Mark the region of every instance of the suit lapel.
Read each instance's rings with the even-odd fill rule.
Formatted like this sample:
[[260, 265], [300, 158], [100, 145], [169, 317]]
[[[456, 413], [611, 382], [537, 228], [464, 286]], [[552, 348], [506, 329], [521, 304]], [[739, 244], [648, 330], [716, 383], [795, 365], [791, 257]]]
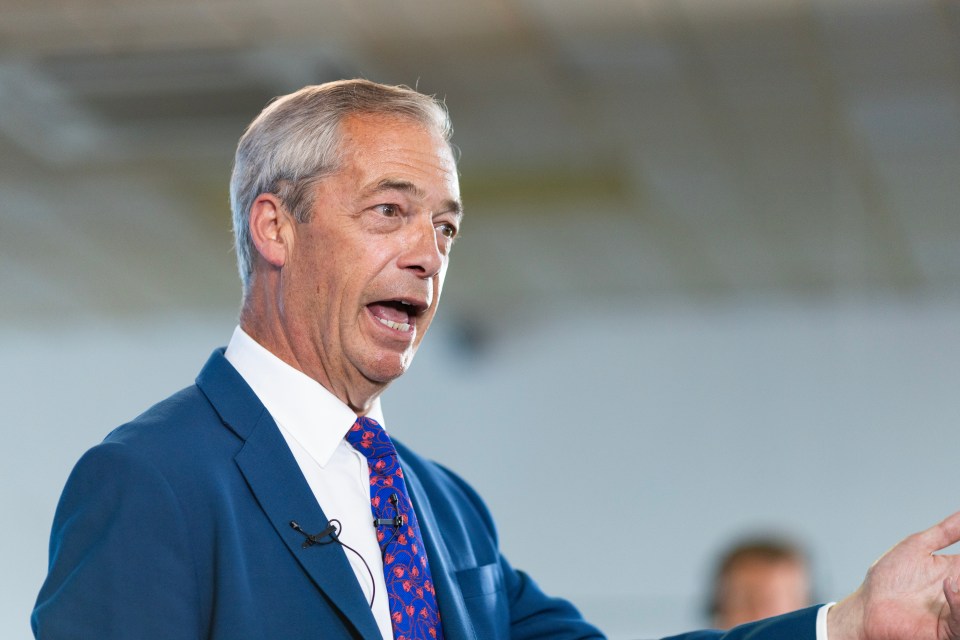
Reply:
[[445, 640], [476, 640], [476, 634], [468, 614], [449, 551], [438, 528], [437, 521], [424, 488], [414, 471], [400, 458], [405, 480], [415, 510], [429, 561], [430, 569], [438, 595], [438, 603]]
[[275, 422], [240, 376], [218, 351], [213, 354], [197, 380], [198, 385], [216, 409], [226, 425], [246, 442], [234, 459], [261, 508], [288, 549], [315, 584], [355, 627], [362, 638], [379, 640], [381, 636], [368, 604], [343, 550], [336, 544], [315, 545], [302, 549], [304, 536], [290, 527], [291, 520], [297, 521], [306, 532], [322, 531], [328, 521], [306, 481]]

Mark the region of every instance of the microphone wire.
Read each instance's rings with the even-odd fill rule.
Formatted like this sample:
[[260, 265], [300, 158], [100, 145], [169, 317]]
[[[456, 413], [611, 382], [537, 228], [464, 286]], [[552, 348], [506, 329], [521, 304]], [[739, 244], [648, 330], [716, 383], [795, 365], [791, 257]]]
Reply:
[[369, 576], [372, 589], [369, 606], [372, 610], [376, 594], [376, 582], [372, 571], [369, 565], [360, 553], [354, 548], [340, 540], [339, 536], [342, 529], [342, 523], [336, 519], [332, 519], [328, 521], [328, 528], [333, 526], [333, 531], [321, 536], [325, 538], [329, 536], [330, 540], [322, 540], [319, 535], [311, 535], [302, 530], [298, 524], [294, 521], [290, 521], [290, 526], [305, 536], [307, 540], [304, 544], [305, 548], [313, 544], [325, 545], [335, 542], [344, 548], [355, 554], [361, 561]]

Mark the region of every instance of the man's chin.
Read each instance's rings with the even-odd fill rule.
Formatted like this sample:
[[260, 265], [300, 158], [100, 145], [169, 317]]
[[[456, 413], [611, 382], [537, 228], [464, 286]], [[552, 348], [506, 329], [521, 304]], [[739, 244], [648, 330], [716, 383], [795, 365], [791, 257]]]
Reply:
[[369, 360], [362, 369], [363, 376], [375, 384], [387, 385], [406, 373], [413, 359], [416, 350], [412, 347], [401, 352], [391, 351], [381, 352]]

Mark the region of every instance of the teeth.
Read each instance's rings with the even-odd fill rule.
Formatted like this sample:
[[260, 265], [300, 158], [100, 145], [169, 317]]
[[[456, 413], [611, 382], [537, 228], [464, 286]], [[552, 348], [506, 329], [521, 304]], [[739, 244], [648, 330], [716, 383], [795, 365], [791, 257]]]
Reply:
[[407, 323], [399, 323], [389, 320], [377, 317], [377, 320], [381, 323], [393, 329], [401, 331], [406, 332], [410, 331], [411, 325]]

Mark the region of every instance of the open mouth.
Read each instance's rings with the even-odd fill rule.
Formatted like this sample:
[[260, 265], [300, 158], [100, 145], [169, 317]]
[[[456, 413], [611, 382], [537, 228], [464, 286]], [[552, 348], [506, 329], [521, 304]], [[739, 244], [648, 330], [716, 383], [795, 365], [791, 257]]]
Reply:
[[412, 331], [416, 325], [416, 318], [426, 309], [426, 305], [414, 300], [406, 299], [396, 299], [394, 300], [385, 300], [372, 303], [367, 306], [374, 318], [383, 325], [397, 331], [405, 333]]

